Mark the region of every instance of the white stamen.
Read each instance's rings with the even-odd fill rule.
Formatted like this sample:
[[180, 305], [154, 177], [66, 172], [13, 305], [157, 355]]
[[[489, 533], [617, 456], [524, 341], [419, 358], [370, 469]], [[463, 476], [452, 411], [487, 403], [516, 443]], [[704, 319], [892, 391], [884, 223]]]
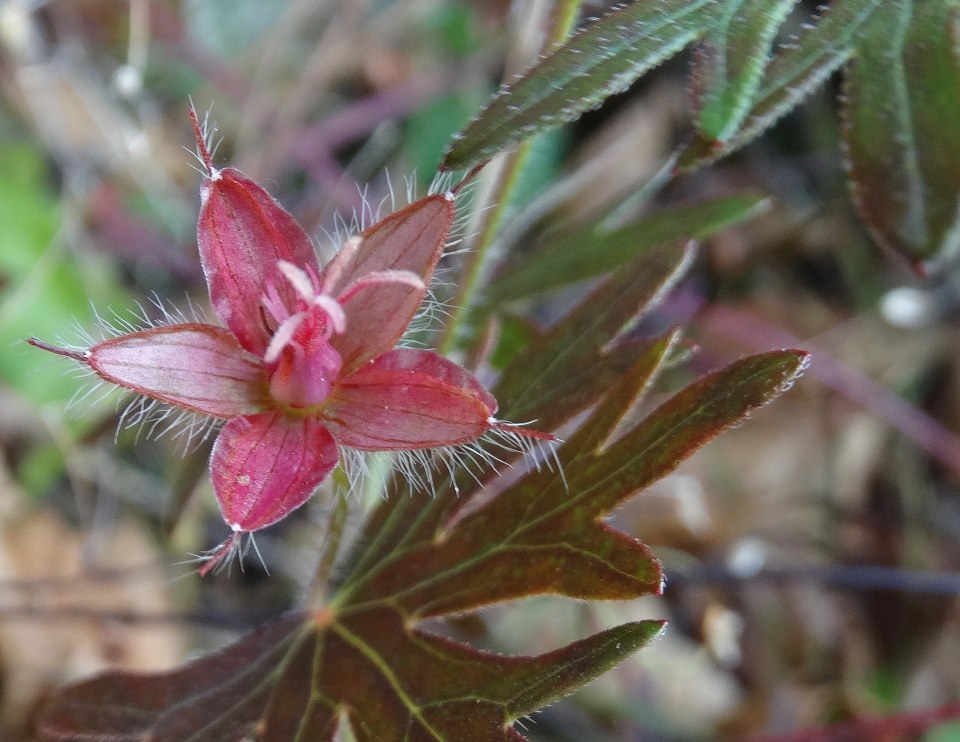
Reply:
[[278, 265], [280, 270], [288, 280], [298, 294], [304, 299], [308, 301], [312, 300], [315, 295], [315, 288], [307, 272], [293, 264], [287, 261], [281, 260]]
[[345, 330], [346, 319], [342, 308], [339, 302], [335, 299], [325, 294], [319, 294], [313, 298], [313, 303], [322, 308], [328, 316], [331, 326], [335, 333], [342, 334]]
[[264, 354], [263, 360], [269, 364], [278, 358], [281, 352], [291, 340], [297, 328], [306, 316], [306, 314], [301, 312], [293, 315], [284, 320], [277, 328]]

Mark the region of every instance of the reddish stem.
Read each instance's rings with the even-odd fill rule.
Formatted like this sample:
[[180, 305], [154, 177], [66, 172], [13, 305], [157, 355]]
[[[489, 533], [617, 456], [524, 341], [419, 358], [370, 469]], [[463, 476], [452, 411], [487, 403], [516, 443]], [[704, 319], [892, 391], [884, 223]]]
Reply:
[[30, 337], [26, 342], [31, 345], [38, 348], [85, 363], [87, 362], [87, 351], [83, 351], [60, 347], [49, 344], [36, 338]]
[[200, 157], [209, 174], [213, 173], [214, 169], [211, 156], [206, 143], [203, 128], [200, 123], [195, 108], [191, 105], [188, 111], [188, 115], [191, 121]]

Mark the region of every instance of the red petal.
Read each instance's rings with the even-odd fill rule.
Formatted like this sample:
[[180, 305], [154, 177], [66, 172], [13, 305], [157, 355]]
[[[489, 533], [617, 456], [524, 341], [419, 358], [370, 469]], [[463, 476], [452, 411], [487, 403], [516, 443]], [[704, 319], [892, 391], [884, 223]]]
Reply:
[[489, 429], [497, 406], [494, 398], [471, 374], [456, 364], [432, 352], [407, 349], [398, 349], [381, 356], [341, 381], [329, 399], [323, 414], [338, 443], [366, 450], [382, 450], [420, 448], [458, 444], [477, 438]]
[[201, 187], [202, 205], [198, 223], [198, 245], [212, 303], [217, 314], [236, 336], [244, 348], [258, 355], [262, 354], [270, 340], [271, 328], [265, 323], [261, 298], [268, 284], [273, 283], [284, 305], [292, 309], [295, 301], [294, 290], [278, 270], [278, 261], [284, 260], [302, 268], [318, 269], [315, 254], [309, 238], [294, 218], [261, 186], [235, 169], [225, 168], [204, 181]]
[[259, 359], [244, 351], [228, 331], [214, 326], [201, 324], [184, 324], [145, 330], [117, 337], [93, 346], [84, 358], [95, 372], [106, 380], [150, 397], [215, 417], [230, 418], [253, 412], [261, 408], [267, 381], [265, 371]]
[[338, 451], [332, 435], [317, 418], [291, 418], [276, 411], [232, 419], [222, 430], [214, 446], [210, 462], [211, 478], [222, 515], [227, 524], [237, 531], [253, 531], [275, 523], [306, 502], [317, 487], [338, 463]]
[[[371, 273], [394, 270], [409, 271], [422, 279], [428, 286], [435, 266], [441, 255], [454, 217], [454, 205], [446, 196], [435, 195], [420, 200], [380, 221], [359, 235], [359, 243], [355, 250], [348, 249], [328, 264], [321, 276], [321, 284], [332, 296], [337, 296], [352, 283]], [[345, 372], [358, 368], [367, 361], [393, 348], [413, 317], [423, 298], [423, 292], [401, 284], [386, 283], [364, 289], [343, 304], [347, 319], [345, 333], [330, 340], [343, 357]], [[330, 280], [330, 286], [325, 286], [325, 279]]]

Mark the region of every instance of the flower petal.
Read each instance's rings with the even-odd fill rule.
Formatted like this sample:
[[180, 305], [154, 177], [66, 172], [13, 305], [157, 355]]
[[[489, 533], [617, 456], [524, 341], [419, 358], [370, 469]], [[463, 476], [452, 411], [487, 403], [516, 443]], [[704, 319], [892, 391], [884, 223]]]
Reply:
[[106, 380], [150, 397], [211, 416], [229, 419], [261, 409], [267, 382], [266, 373], [259, 359], [243, 350], [232, 335], [222, 328], [203, 324], [183, 324], [145, 330], [113, 338], [93, 346], [83, 358], [97, 374]]
[[[435, 195], [420, 200], [384, 219], [363, 232], [327, 265], [320, 277], [320, 284], [326, 293], [336, 297], [353, 284], [371, 274], [389, 271], [407, 271], [420, 278], [428, 286], [435, 267], [441, 255], [454, 217], [454, 204], [447, 196]], [[423, 292], [404, 284], [384, 281], [357, 292], [343, 303], [346, 316], [346, 332], [331, 341], [343, 358], [345, 371], [358, 368], [368, 360], [391, 349], [406, 329], [423, 298]]]
[[228, 525], [236, 531], [253, 531], [275, 523], [306, 502], [338, 462], [338, 451], [332, 435], [316, 417], [292, 418], [276, 411], [234, 418], [223, 428], [213, 448], [210, 463], [211, 478], [222, 516]]
[[236, 336], [244, 348], [260, 356], [269, 342], [272, 328], [267, 326], [260, 299], [272, 283], [284, 305], [293, 312], [296, 296], [294, 289], [277, 268], [281, 259], [302, 268], [318, 269], [315, 252], [308, 236], [292, 216], [261, 186], [232, 167], [214, 171], [201, 185], [202, 205], [198, 223], [198, 241], [201, 259], [212, 303], [217, 314]]
[[339, 443], [364, 450], [390, 450], [453, 445], [474, 439], [490, 429], [497, 404], [491, 394], [468, 372], [456, 364], [432, 352], [408, 349], [397, 349], [381, 356], [343, 379], [333, 391], [324, 409], [324, 419]]

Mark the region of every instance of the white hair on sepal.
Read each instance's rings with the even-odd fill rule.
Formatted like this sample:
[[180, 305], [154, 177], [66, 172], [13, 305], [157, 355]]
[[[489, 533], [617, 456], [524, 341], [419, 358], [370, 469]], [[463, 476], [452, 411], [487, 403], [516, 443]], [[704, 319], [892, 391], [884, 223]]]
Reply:
[[404, 176], [404, 180], [406, 187], [406, 205], [413, 203], [417, 197], [417, 174], [415, 170], [409, 176]]
[[427, 338], [438, 331], [443, 326], [445, 319], [451, 316], [450, 307], [452, 301], [448, 298], [440, 299], [437, 294], [435, 282], [431, 282], [431, 286], [427, 291], [424, 298], [410, 322], [402, 337], [398, 341], [397, 346], [403, 348], [425, 348], [429, 345]]
[[[190, 554], [191, 559], [176, 562], [176, 566], [187, 565], [202, 565], [198, 571], [201, 576], [212, 573], [219, 575], [225, 571], [228, 579], [232, 572], [232, 565], [236, 561], [242, 574], [244, 570], [244, 561], [252, 549], [265, 573], [269, 575], [270, 571], [256, 541], [254, 533], [250, 531], [239, 531], [235, 529], [233, 533], [224, 541], [214, 548], [203, 552]], [[194, 574], [190, 572], [187, 576]]]
[[[477, 439], [458, 445], [430, 448], [404, 449], [392, 452], [392, 469], [408, 484], [409, 493], [424, 492], [436, 497], [437, 489], [436, 475], [441, 474], [448, 478], [456, 494], [460, 494], [457, 479], [457, 472], [466, 472], [480, 487], [484, 486], [484, 473], [497, 475], [521, 462], [526, 462], [531, 469], [557, 471], [566, 486], [566, 481], [556, 449], [559, 442], [523, 434], [516, 431], [521, 425], [496, 421], [495, 425]], [[511, 461], [513, 453], [521, 455], [519, 461]]]
[[502, 421], [496, 421], [496, 425], [482, 438], [494, 445], [509, 451], [521, 453], [523, 461], [530, 463], [536, 471], [545, 470], [558, 473], [563, 483], [565, 489], [569, 489], [558, 451], [562, 442], [558, 439], [549, 439], [519, 432], [519, 430], [535, 422], [523, 423], [513, 423]]
[[[212, 106], [205, 110], [202, 119], [197, 115], [200, 138], [212, 164], [223, 139], [222, 137], [217, 137], [218, 129], [217, 123], [211, 119]], [[209, 164], [200, 149], [198, 144], [193, 148], [184, 146], [184, 150], [188, 152], [198, 163], [199, 167], [189, 162], [190, 167], [196, 171], [203, 177], [212, 177], [216, 174], [210, 171]], [[196, 115], [196, 108], [192, 98], [188, 98], [191, 112]]]
[[113, 441], [118, 442], [121, 430], [134, 430], [134, 443], [139, 442], [141, 434], [148, 440], [158, 441], [169, 435], [170, 440], [176, 443], [182, 457], [194, 451], [219, 429], [222, 420], [173, 405], [169, 403], [142, 395], [137, 395], [128, 401], [119, 415]]
[[63, 409], [65, 414], [71, 418], [81, 418], [81, 410], [97, 410], [105, 406], [108, 400], [114, 397], [114, 408], [118, 405], [122, 398], [124, 390], [101, 379], [88, 365], [74, 364], [72, 372], [78, 377], [84, 378], [90, 382], [75, 391]]
[[347, 480], [347, 495], [366, 491], [367, 483], [372, 480], [372, 468], [368, 459], [367, 452], [356, 449], [339, 446], [341, 455], [339, 464]]

